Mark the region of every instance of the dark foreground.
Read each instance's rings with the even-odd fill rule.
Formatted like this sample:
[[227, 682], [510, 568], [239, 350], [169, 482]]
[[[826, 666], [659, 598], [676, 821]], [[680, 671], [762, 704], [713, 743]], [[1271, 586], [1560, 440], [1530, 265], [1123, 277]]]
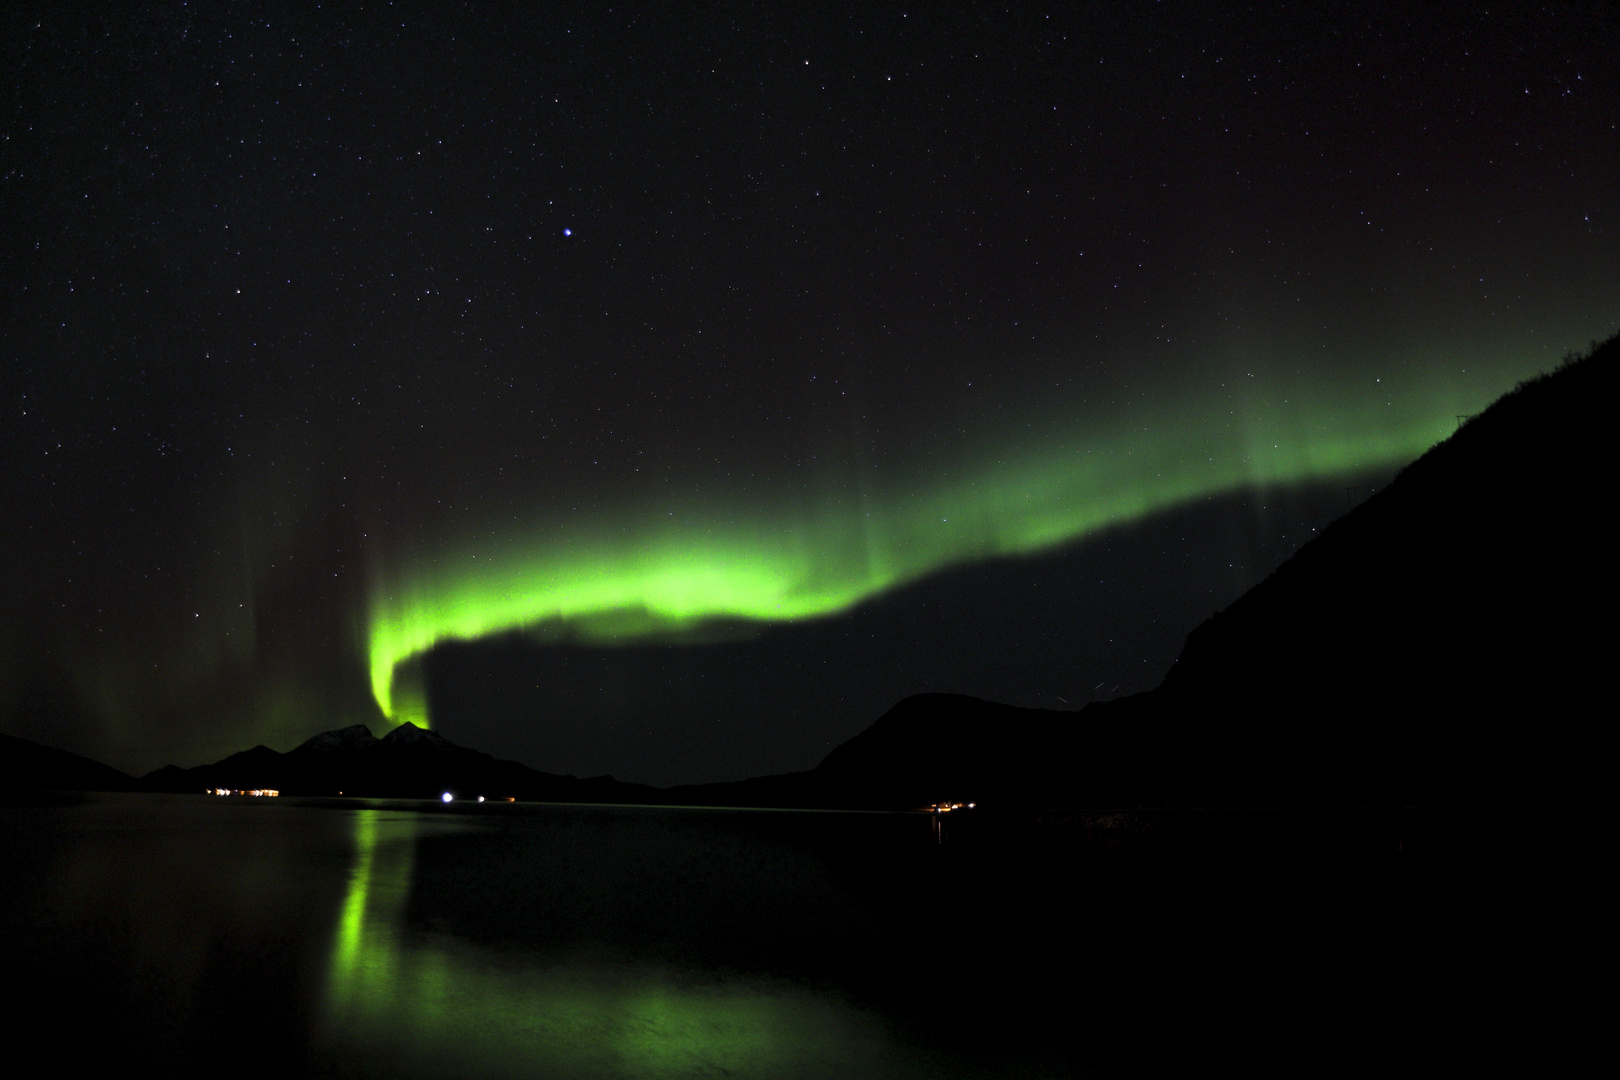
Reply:
[[166, 1075], [550, 1077], [1013, 1077], [1237, 1075], [1560, 1073], [1598, 1049], [1599, 995], [1614, 961], [1613, 882], [1591, 851], [1535, 844], [1519, 813], [1463, 855], [1433, 820], [1389, 815], [1298, 827], [1259, 815], [952, 817], [518, 804], [474, 806], [328, 800], [221, 801], [198, 796], [117, 795], [0, 806], [0, 952], [8, 1049], [15, 1059], [40, 1051], [54, 1072], [117, 1068]]

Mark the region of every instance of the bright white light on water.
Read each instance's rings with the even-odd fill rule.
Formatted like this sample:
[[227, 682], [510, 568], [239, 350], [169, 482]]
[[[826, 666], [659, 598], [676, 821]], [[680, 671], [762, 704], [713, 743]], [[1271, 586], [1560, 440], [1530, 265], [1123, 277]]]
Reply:
[[441, 798], [443, 802], [448, 804], [452, 801], [453, 797], [450, 792], [447, 791], [442, 794]]

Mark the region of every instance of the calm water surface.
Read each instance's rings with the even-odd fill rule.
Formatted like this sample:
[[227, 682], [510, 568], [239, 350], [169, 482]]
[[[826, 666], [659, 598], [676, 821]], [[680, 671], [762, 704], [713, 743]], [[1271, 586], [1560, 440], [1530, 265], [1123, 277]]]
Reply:
[[56, 1066], [157, 1069], [160, 1073], [383, 1077], [1006, 1077], [1430, 1071], [1491, 1042], [1488, 968], [1515, 955], [1500, 926], [1493, 964], [1474, 961], [1491, 903], [1391, 851], [1325, 859], [1296, 851], [1222, 856], [1114, 850], [1062, 824], [933, 823], [925, 816], [533, 805], [467, 807], [360, 801], [228, 801], [176, 796], [103, 796], [72, 804], [0, 807], [5, 886], [0, 908], [8, 1036], [14, 1050], [40, 1048]]

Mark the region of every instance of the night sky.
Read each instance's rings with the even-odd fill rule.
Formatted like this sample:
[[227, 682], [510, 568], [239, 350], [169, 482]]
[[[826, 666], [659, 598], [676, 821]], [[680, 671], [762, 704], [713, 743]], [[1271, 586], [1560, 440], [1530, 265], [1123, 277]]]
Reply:
[[1191, 628], [1270, 570], [1307, 537], [1516, 382], [1620, 328], [1620, 20], [1608, 4], [1219, 4], [1016, 5], [548, 4], [7, 4], [1, 17], [0, 258], [5, 308], [0, 324], [0, 728], [143, 772], [364, 721], [379, 734], [405, 718], [543, 769], [671, 784], [809, 767], [907, 693], [942, 689], [1061, 709], [1153, 686]]

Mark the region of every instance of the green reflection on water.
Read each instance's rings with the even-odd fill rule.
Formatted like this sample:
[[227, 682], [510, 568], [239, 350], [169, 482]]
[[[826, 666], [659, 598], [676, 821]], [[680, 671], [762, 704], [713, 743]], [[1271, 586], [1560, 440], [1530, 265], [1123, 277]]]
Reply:
[[369, 1075], [543, 1076], [576, 1078], [737, 1076], [760, 1077], [903, 1077], [936, 1075], [893, 1039], [879, 1018], [793, 983], [686, 970], [665, 965], [600, 959], [557, 959], [490, 950], [446, 935], [412, 930], [405, 921], [421, 818], [417, 814], [368, 809], [355, 813], [355, 862], [333, 940], [322, 1020], [324, 1049], [340, 1058], [343, 1071]]

